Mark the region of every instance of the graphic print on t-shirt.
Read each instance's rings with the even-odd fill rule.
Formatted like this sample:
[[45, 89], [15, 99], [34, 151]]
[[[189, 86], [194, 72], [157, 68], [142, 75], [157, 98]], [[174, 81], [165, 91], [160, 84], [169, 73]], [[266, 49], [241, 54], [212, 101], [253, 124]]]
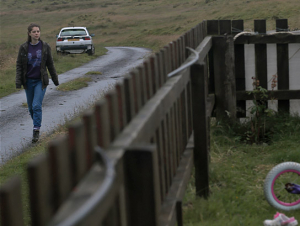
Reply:
[[32, 53], [28, 53], [28, 63], [30, 66], [31, 64], [33, 68], [38, 66], [38, 68], [41, 64], [41, 60], [42, 52], [41, 50], [37, 50], [36, 52], [36, 56], [33, 56]]
[[40, 42], [35, 45], [30, 44], [28, 47], [28, 53], [27, 78], [34, 79], [39, 79], [41, 78], [41, 74], [40, 69], [41, 71], [42, 55], [42, 43]]

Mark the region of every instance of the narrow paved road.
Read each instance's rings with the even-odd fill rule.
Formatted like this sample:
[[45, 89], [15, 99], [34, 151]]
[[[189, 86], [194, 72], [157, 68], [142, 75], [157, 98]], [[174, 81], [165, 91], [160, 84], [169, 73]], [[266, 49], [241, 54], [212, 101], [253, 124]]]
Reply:
[[[98, 71], [103, 74], [93, 76], [93, 81], [89, 83], [88, 87], [75, 91], [63, 92], [57, 90], [51, 80], [46, 92], [43, 104], [43, 120], [41, 130], [41, 136], [44, 136], [52, 132], [59, 124], [63, 124], [67, 118], [72, 117], [75, 113], [88, 106], [94, 101], [96, 97], [106, 90], [120, 78], [129, 72], [133, 68], [140, 65], [145, 57], [151, 53], [150, 49], [127, 47], [107, 47], [108, 51], [106, 55], [100, 57], [82, 66], [59, 75], [59, 80], [60, 84], [67, 82], [76, 78], [84, 76], [88, 71]], [[25, 91], [21, 90], [19, 92], [0, 99], [0, 165], [5, 163], [10, 158], [20, 153], [31, 144], [32, 130], [32, 122], [27, 109], [28, 108], [21, 105], [26, 102]]]

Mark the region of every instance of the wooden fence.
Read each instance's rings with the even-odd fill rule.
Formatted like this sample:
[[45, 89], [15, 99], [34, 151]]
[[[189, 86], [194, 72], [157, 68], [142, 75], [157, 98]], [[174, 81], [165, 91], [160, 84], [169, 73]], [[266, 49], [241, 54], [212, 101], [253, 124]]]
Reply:
[[[28, 163], [28, 176], [30, 196], [31, 225], [142, 225], [146, 226], [165, 225], [183, 225], [181, 203], [193, 167], [195, 167], [195, 175], [196, 193], [200, 196], [209, 197], [209, 179], [208, 174], [210, 139], [210, 117], [214, 109], [217, 118], [227, 117], [228, 111], [233, 121], [236, 117], [237, 107], [245, 108], [245, 100], [250, 99], [245, 93], [244, 43], [253, 43], [257, 45], [256, 57], [257, 77], [263, 82], [266, 76], [265, 45], [270, 42], [278, 44], [278, 63], [284, 62], [287, 43], [300, 43], [299, 36], [288, 34], [278, 34], [268, 37], [263, 29], [265, 21], [255, 20], [255, 28], [260, 34], [237, 37], [234, 41], [233, 36], [243, 30], [243, 21], [233, 21], [204, 21], [148, 59], [140, 66], [133, 70], [115, 85], [114, 89], [106, 93], [105, 97], [96, 103], [94, 108], [85, 112], [81, 121], [70, 125], [68, 134], [58, 137], [50, 142], [47, 153], [39, 156]], [[13, 177], [2, 186], [0, 191], [1, 219], [2, 226], [24, 225], [22, 213], [21, 185], [19, 177]], [[279, 109], [287, 109], [287, 99], [298, 98], [299, 92], [277, 91], [280, 102]], [[280, 77], [288, 77], [288, 69], [279, 66], [282, 71], [278, 71], [278, 89], [287, 89], [286, 80]], [[183, 69], [174, 76], [168, 77], [169, 73], [179, 68]], [[284, 29], [283, 20], [277, 20], [277, 27]], [[197, 54], [190, 54], [186, 47], [194, 48]], [[185, 68], [197, 56], [197, 62]]]

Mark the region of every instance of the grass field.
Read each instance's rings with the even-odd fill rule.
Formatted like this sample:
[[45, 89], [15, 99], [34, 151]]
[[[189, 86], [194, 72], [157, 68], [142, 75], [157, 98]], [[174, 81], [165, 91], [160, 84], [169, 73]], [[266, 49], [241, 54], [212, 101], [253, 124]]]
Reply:
[[[55, 64], [59, 74], [78, 66], [106, 52], [105, 46], [131, 46], [151, 48], [155, 52], [171, 41], [176, 39], [191, 28], [204, 20], [219, 19], [245, 19], [245, 28], [253, 29], [253, 19], [267, 19], [267, 30], [275, 30], [275, 18], [288, 18], [291, 29], [299, 27], [300, 19], [300, 5], [298, 0], [199, 0], [179, 0], [136, 1], [83, 0], [66, 0], [62, 1], [48, 0], [39, 1], [25, 0], [2, 0], [0, 10], [0, 41], [0, 81], [0, 98], [16, 91], [14, 82], [15, 74], [15, 65], [17, 54], [20, 44], [26, 41], [27, 35], [27, 27], [32, 21], [41, 24], [41, 38], [50, 44], [53, 52]], [[61, 28], [66, 26], [85, 26], [96, 35], [93, 39], [96, 47], [96, 55], [91, 57], [86, 55], [57, 56], [55, 50], [55, 38]]]
[[[28, 23], [35, 22], [40, 24], [42, 29], [41, 38], [51, 45], [56, 68], [59, 74], [85, 63], [105, 53], [105, 46], [133, 46], [150, 48], [155, 52], [171, 41], [176, 39], [191, 28], [204, 20], [231, 19], [245, 19], [245, 29], [253, 29], [253, 19], [267, 19], [267, 30], [275, 30], [275, 18], [288, 18], [291, 29], [300, 28], [300, 7], [299, 0], [179, 0], [135, 1], [83, 0], [0, 0], [0, 98], [16, 91], [14, 82], [15, 78], [15, 63], [19, 46], [26, 41]], [[188, 187], [184, 202], [184, 225], [251, 225], [262, 225], [263, 220], [272, 217], [276, 210], [269, 206], [264, 198], [262, 188], [264, 179], [268, 171], [277, 164], [284, 161], [300, 161], [299, 149], [300, 121], [297, 117], [283, 120], [278, 122], [278, 127], [274, 142], [266, 146], [256, 145], [246, 145], [237, 141], [236, 137], [227, 132], [231, 129], [214, 125], [211, 136], [211, 145], [210, 184], [211, 194], [208, 200], [195, 198], [195, 190], [192, 178]], [[85, 26], [96, 35], [93, 39], [96, 47], [96, 55], [92, 56], [84, 55], [76, 55], [58, 56], [55, 51], [55, 37], [61, 28], [67, 26]], [[29, 159], [41, 152], [45, 151], [47, 144], [52, 137], [44, 137], [39, 145], [14, 159], [0, 169], [0, 184], [12, 175], [17, 174], [21, 175], [24, 182], [26, 178], [26, 164]], [[26, 222], [30, 225], [26, 182], [23, 187], [24, 201], [24, 215]], [[300, 220], [300, 212], [295, 211], [286, 214]], [[66, 127], [62, 126], [53, 136], [66, 132]]]

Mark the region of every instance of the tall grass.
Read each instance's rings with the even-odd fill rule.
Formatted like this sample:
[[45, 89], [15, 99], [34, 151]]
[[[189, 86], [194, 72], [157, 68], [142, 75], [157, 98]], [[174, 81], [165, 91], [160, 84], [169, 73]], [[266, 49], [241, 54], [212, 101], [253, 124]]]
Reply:
[[[210, 184], [210, 195], [207, 200], [195, 197], [194, 177], [192, 177], [185, 196], [184, 203], [184, 225], [198, 225], [205, 226], [230, 225], [234, 226], [243, 225], [262, 225], [263, 220], [268, 219], [273, 219], [276, 210], [268, 204], [264, 197], [263, 190], [264, 179], [269, 171], [276, 165], [282, 162], [289, 161], [300, 162], [299, 147], [300, 125], [300, 118], [297, 116], [283, 116], [273, 118], [276, 126], [272, 144], [266, 145], [248, 145], [238, 141], [234, 135], [225, 127], [215, 124], [212, 125], [211, 144], [211, 160], [209, 168]], [[296, 219], [300, 220], [300, 211], [284, 212], [288, 216], [295, 216]]]

